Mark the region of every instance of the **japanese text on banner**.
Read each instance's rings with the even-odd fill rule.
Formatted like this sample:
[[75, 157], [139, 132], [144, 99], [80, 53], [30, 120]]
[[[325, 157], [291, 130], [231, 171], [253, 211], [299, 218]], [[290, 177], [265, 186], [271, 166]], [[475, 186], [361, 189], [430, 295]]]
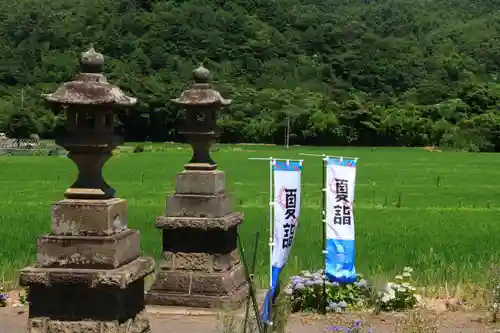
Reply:
[[273, 241], [274, 245], [271, 254], [271, 284], [270, 289], [266, 295], [261, 314], [262, 321], [271, 322], [271, 304], [277, 295], [277, 287], [281, 271], [288, 259], [289, 255], [297, 228], [297, 224], [300, 213], [301, 175], [302, 169], [302, 162], [273, 162], [274, 189], [274, 219], [273, 230], [274, 228]]
[[327, 252], [326, 259], [326, 272], [329, 279], [337, 282], [348, 283], [354, 282], [357, 276], [354, 265], [355, 247], [355, 234], [353, 210], [355, 180], [357, 159], [328, 158], [326, 165], [327, 196], [326, 205], [326, 248]]
[[276, 162], [273, 168], [274, 174], [274, 189], [275, 197], [274, 220], [274, 242], [275, 246], [273, 250], [272, 263], [274, 267], [282, 267], [287, 261], [296, 231], [297, 223], [300, 212], [300, 197], [301, 175], [302, 165], [298, 162]]

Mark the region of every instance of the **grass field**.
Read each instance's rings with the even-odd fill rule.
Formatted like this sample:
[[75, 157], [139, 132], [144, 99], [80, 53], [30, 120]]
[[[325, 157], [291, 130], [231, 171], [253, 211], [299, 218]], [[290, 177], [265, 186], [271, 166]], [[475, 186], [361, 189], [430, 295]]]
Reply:
[[[419, 283], [437, 285], [446, 282], [453, 283], [464, 282], [483, 283], [488, 269], [497, 260], [500, 247], [500, 186], [500, 154], [442, 153], [406, 148], [355, 148], [351, 149], [294, 147], [286, 151], [280, 147], [236, 146], [221, 146], [212, 156], [226, 173], [228, 190], [234, 196], [235, 210], [244, 212], [245, 220], [240, 230], [246, 245], [250, 247], [254, 232], [261, 231], [260, 248], [258, 259], [258, 276], [261, 283], [267, 280], [268, 250], [267, 246], [268, 214], [268, 165], [266, 161], [249, 161], [248, 157], [304, 158], [304, 165], [300, 224], [286, 272], [292, 274], [303, 269], [317, 269], [321, 267], [321, 233], [320, 212], [321, 158], [299, 156], [299, 153], [319, 153], [359, 157], [355, 202], [357, 270], [367, 276], [388, 276], [408, 265], [414, 268]], [[50, 231], [50, 204], [63, 197], [63, 192], [75, 179], [76, 169], [70, 160], [62, 157], [35, 157], [15, 156], [0, 158], [0, 280], [15, 282], [18, 269], [34, 261], [37, 236]], [[143, 253], [159, 258], [161, 251], [161, 233], [153, 227], [154, 218], [164, 212], [166, 196], [174, 192], [175, 175], [192, 154], [188, 146], [164, 145], [167, 152], [119, 153], [105, 165], [105, 178], [117, 191], [117, 195], [129, 201], [129, 226], [141, 230]]]

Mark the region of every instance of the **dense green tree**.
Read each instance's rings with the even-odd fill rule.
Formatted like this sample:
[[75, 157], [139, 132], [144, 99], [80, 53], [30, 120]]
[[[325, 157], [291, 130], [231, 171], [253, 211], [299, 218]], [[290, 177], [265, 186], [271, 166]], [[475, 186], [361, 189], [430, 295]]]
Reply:
[[52, 91], [61, 83], [72, 79], [77, 72], [77, 56], [92, 42], [106, 57], [106, 74], [109, 80], [141, 100], [135, 109], [120, 113], [116, 128], [129, 140], [179, 140], [178, 130], [181, 114], [169, 101], [189, 85], [191, 71], [201, 62], [214, 73], [214, 86], [234, 102], [231, 107], [220, 112], [221, 142], [271, 142], [283, 144], [289, 122], [291, 144], [364, 145], [435, 145], [470, 150], [500, 151], [500, 86], [498, 74], [500, 67], [500, 5], [490, 0], [279, 0], [93, 0], [69, 2], [60, 0], [3, 0], [0, 16], [0, 130], [16, 137], [26, 137], [33, 133], [52, 138], [61, 128], [62, 117], [47, 109], [40, 98], [40, 93]]

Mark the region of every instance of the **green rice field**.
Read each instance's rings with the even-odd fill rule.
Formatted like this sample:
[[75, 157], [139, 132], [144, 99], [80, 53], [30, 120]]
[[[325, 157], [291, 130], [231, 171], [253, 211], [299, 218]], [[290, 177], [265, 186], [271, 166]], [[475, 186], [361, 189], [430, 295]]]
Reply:
[[[304, 269], [318, 269], [322, 266], [321, 243], [321, 158], [303, 156], [299, 153], [318, 153], [359, 157], [355, 201], [356, 241], [356, 265], [358, 271], [368, 277], [389, 276], [407, 266], [413, 267], [419, 283], [437, 285], [448, 283], [483, 283], [489, 267], [497, 261], [500, 248], [500, 154], [482, 154], [447, 152], [430, 152], [415, 148], [327, 148], [293, 147], [288, 150], [274, 146], [218, 145], [219, 150], [212, 154], [222, 170], [226, 171], [227, 188], [234, 198], [234, 210], [244, 212], [245, 220], [240, 231], [246, 247], [251, 247], [255, 232], [261, 232], [257, 271], [258, 281], [263, 285], [267, 279], [268, 255], [268, 213], [269, 170], [267, 161], [247, 160], [251, 157], [304, 158], [301, 214], [291, 257], [286, 268], [286, 274], [292, 274]], [[37, 236], [50, 231], [50, 204], [62, 198], [64, 190], [71, 185], [76, 176], [76, 168], [70, 160], [64, 157], [24, 156], [0, 157], [0, 280], [12, 286], [16, 284], [17, 270], [34, 261]], [[161, 252], [161, 234], [153, 225], [155, 218], [164, 212], [166, 196], [174, 192], [176, 174], [191, 157], [191, 148], [184, 145], [162, 144], [154, 146], [158, 151], [133, 154], [121, 150], [106, 165], [104, 172], [107, 182], [117, 190], [117, 195], [129, 201], [129, 226], [141, 230], [143, 253], [159, 259]]]

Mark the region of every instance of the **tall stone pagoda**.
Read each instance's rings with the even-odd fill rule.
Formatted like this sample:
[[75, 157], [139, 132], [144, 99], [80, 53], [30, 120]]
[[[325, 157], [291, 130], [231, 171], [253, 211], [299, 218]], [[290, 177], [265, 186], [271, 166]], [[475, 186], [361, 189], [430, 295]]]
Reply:
[[185, 110], [186, 120], [181, 132], [192, 146], [194, 157], [184, 166], [185, 170], [177, 174], [176, 193], [168, 197], [165, 216], [158, 217], [155, 226], [163, 231], [163, 254], [160, 270], [153, 285], [146, 297], [147, 304], [209, 308], [223, 306], [238, 307], [248, 292], [248, 286], [245, 278], [244, 267], [240, 262], [237, 247], [237, 227], [243, 220], [242, 213], [232, 212], [232, 204], [230, 198], [225, 192], [225, 173], [217, 170], [217, 166], [210, 155], [210, 146], [217, 136], [217, 111], [220, 107], [229, 105], [231, 101], [223, 98], [219, 92], [210, 87], [210, 72], [201, 66], [193, 72], [195, 83], [193, 87], [185, 91], [173, 102]]
[[22, 286], [29, 287], [29, 316], [28, 333], [47, 333], [65, 332], [78, 333], [120, 333], [125, 332], [150, 333], [150, 325], [145, 313], [144, 296], [144, 278], [154, 271], [154, 259], [140, 257], [140, 232], [127, 228], [128, 210], [127, 201], [114, 196], [115, 190], [107, 184], [102, 175], [103, 164], [112, 156], [112, 152], [123, 140], [114, 133], [114, 112], [117, 108], [134, 106], [136, 99], [127, 96], [117, 87], [108, 83], [103, 73], [104, 57], [92, 47], [82, 55], [80, 63], [81, 73], [71, 82], [64, 83], [53, 94], [42, 95], [52, 106], [66, 112], [66, 134], [55, 142], [69, 152], [68, 156], [78, 167], [78, 179], [63, 195], [67, 198], [52, 204], [52, 228], [50, 233], [39, 238], [37, 244], [36, 265], [22, 269], [20, 280]]

